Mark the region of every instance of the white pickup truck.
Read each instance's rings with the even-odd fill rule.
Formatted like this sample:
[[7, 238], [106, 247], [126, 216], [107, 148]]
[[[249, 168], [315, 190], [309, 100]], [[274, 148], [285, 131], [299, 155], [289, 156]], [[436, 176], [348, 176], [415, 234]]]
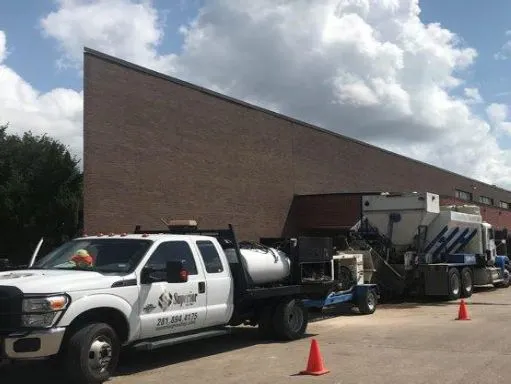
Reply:
[[323, 299], [331, 290], [336, 281], [319, 273], [333, 256], [326, 239], [296, 239], [290, 256], [273, 248], [249, 249], [243, 255], [231, 225], [228, 229], [200, 232], [192, 221], [187, 227], [178, 222], [176, 227], [167, 231], [141, 231], [138, 226], [133, 234], [85, 236], [68, 242], [41, 258], [31, 268], [0, 273], [0, 359], [12, 360], [50, 358], [63, 359], [69, 375], [77, 383], [100, 383], [106, 381], [115, 371], [121, 347], [130, 347], [148, 350], [181, 342], [224, 334], [233, 326], [244, 324], [258, 325], [265, 337], [290, 340], [302, 337], [308, 324], [308, 312], [303, 303], [302, 298]]

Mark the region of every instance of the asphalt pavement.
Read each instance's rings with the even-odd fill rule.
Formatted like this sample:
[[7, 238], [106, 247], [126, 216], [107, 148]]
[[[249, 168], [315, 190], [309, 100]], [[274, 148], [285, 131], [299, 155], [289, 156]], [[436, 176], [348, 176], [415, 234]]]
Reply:
[[[461, 384], [504, 383], [511, 374], [511, 348], [507, 336], [511, 331], [511, 288], [479, 291], [466, 300], [470, 321], [455, 321], [460, 302], [444, 302], [387, 304], [380, 306], [373, 315], [362, 315], [344, 311], [327, 313], [312, 320], [309, 326], [307, 338], [289, 343], [262, 343], [254, 328], [240, 328], [232, 335], [174, 346], [151, 352], [137, 352], [124, 355], [117, 374], [110, 383], [140, 384], [163, 383], [190, 384], [210, 382], [226, 384], [313, 383], [353, 384], [357, 383], [400, 384]], [[56, 383], [55, 379], [46, 364], [33, 364], [29, 371], [24, 367], [5, 368], [0, 371], [0, 383]], [[318, 342], [325, 367], [331, 372], [321, 376], [305, 376], [297, 374], [306, 368], [312, 338]]]

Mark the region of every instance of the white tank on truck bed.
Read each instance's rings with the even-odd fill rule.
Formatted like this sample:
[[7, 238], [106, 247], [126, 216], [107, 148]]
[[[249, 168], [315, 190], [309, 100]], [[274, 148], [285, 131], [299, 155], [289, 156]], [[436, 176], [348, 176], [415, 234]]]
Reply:
[[[248, 277], [253, 284], [260, 285], [281, 281], [290, 275], [291, 271], [291, 262], [287, 254], [277, 249], [258, 244], [250, 245], [246, 244], [240, 245], [241, 262], [248, 274]], [[234, 249], [227, 249], [225, 252], [230, 263], [237, 263]]]
[[289, 276], [291, 268], [291, 261], [285, 253], [274, 248], [267, 248], [266, 250], [257, 248], [251, 249], [246, 249], [242, 248], [240, 251], [243, 263], [250, 277], [255, 284], [265, 284], [279, 281], [284, 279]]

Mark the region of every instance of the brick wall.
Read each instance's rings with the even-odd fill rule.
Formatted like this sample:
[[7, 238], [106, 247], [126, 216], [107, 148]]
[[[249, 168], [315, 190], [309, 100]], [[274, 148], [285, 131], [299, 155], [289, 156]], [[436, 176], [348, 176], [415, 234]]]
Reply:
[[160, 218], [196, 218], [201, 226], [216, 227], [232, 223], [237, 228], [240, 238], [251, 238], [280, 236], [290, 217], [290, 207], [294, 194], [308, 194], [371, 191], [428, 191], [452, 197], [456, 188], [471, 191], [475, 185], [480, 194], [511, 202], [511, 193], [503, 190], [398, 156], [371, 146], [282, 117], [217, 96], [174, 79], [169, 79], [95, 52], [85, 53], [84, 68], [84, 227], [89, 232], [131, 231], [135, 225], [161, 227]]

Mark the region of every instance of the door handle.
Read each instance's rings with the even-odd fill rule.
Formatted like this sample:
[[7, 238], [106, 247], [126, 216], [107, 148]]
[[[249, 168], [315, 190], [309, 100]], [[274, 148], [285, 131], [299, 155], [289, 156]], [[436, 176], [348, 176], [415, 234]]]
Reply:
[[205, 282], [199, 282], [198, 285], [198, 289], [199, 293], [205, 293]]

